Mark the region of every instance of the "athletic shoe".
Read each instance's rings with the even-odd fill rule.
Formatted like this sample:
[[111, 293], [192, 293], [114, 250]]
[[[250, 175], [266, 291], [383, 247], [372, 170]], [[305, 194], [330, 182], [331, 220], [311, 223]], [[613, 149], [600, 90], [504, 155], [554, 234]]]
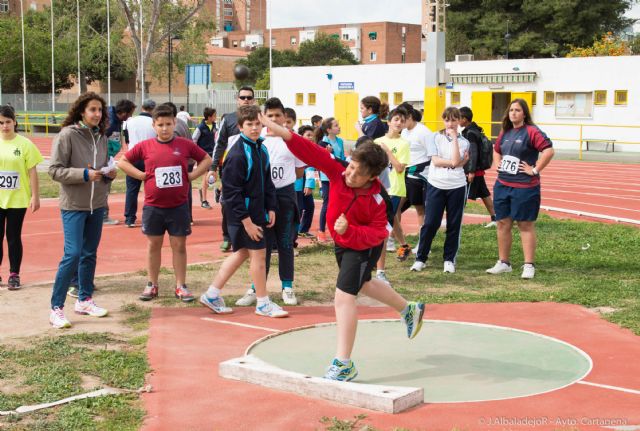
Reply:
[[287, 317], [289, 313], [281, 308], [280, 306], [275, 303], [269, 301], [261, 305], [256, 306], [255, 313], [258, 315], [267, 317], [278, 318]]
[[94, 317], [105, 317], [109, 312], [105, 309], [96, 305], [94, 301], [90, 298], [88, 298], [84, 301], [76, 300], [74, 309], [77, 314], [88, 315]]
[[175, 297], [186, 303], [188, 302], [192, 302], [195, 298], [192, 293], [188, 290], [187, 286], [183, 284], [182, 286], [178, 287], [176, 287], [175, 292]]
[[125, 221], [125, 226], [128, 228], [135, 228], [136, 226], [136, 225], [135, 221]]
[[214, 199], [216, 203], [219, 203], [220, 201], [221, 194], [221, 190], [220, 188], [216, 188], [214, 191]]
[[449, 261], [445, 261], [444, 263], [444, 267], [443, 272], [446, 273], [455, 273], [456, 269], [455, 270], [455, 265], [453, 262]]
[[21, 287], [19, 274], [15, 273], [11, 273], [8, 280], [8, 290], [19, 290]]
[[521, 277], [523, 279], [533, 279], [535, 275], [535, 266], [532, 264], [524, 264], [522, 268], [523, 269]]
[[486, 272], [492, 274], [498, 274], [503, 273], [512, 272], [512, 267], [511, 265], [501, 261], [502, 260], [498, 260], [495, 265], [491, 268], [487, 269]]
[[49, 319], [50, 323], [53, 327], [58, 329], [67, 328], [71, 328], [71, 323], [65, 318], [64, 313], [62, 308], [55, 307], [51, 310]]
[[304, 238], [310, 239], [314, 239], [316, 238], [315, 235], [314, 235], [309, 232], [302, 232], [298, 234], [299, 237]]
[[330, 237], [326, 234], [328, 233], [322, 231], [318, 231], [317, 236], [317, 241], [321, 243], [324, 243], [328, 242]]
[[106, 218], [103, 221], [103, 225], [117, 225], [121, 222], [120, 221], [116, 219]]
[[417, 254], [419, 249], [419, 244], [417, 245], [412, 249], [412, 253], [415, 254]]
[[333, 361], [331, 365], [324, 376], [325, 379], [348, 382], [356, 378], [358, 374], [358, 372], [353, 361], [349, 360], [348, 363], [343, 363], [336, 358]]
[[421, 330], [424, 312], [425, 312], [425, 306], [423, 303], [415, 302], [409, 302], [407, 306], [407, 310], [405, 314], [401, 314], [404, 321], [407, 327], [407, 335], [409, 339], [413, 339], [419, 332]]
[[427, 263], [416, 260], [410, 269], [410, 271], [419, 272], [423, 270], [426, 266], [426, 264]]
[[398, 248], [396, 258], [400, 261], [405, 261], [411, 255], [412, 251], [409, 245], [407, 244], [406, 244]]
[[212, 208], [208, 201], [204, 200], [206, 201], [202, 201], [201, 206], [202, 208], [207, 209], [212, 209]]
[[488, 228], [496, 227], [497, 225], [496, 221], [492, 221], [488, 223], [483, 227]]
[[139, 299], [143, 301], [149, 301], [157, 297], [158, 297], [158, 287], [157, 285], [153, 285], [152, 282], [148, 282], [142, 293], [140, 294]]
[[297, 305], [297, 299], [294, 292], [292, 288], [286, 288], [282, 289], [282, 298], [285, 305]]
[[67, 295], [74, 298], [78, 298], [79, 293], [79, 289], [78, 286], [70, 286], [68, 290], [68, 291]]
[[392, 285], [386, 276], [386, 273], [383, 271], [377, 271], [376, 274], [376, 279], [385, 283], [390, 286]]
[[219, 314], [228, 314], [233, 312], [232, 308], [226, 307], [224, 299], [220, 295], [216, 298], [209, 298], [205, 293], [200, 296], [199, 302], [203, 305], [211, 309], [214, 313]]
[[256, 301], [256, 292], [251, 288], [249, 288], [245, 295], [238, 299], [235, 303], [236, 306], [248, 306], [253, 305]]
[[396, 251], [396, 249], [395, 240], [391, 237], [389, 237], [387, 241], [386, 250], [388, 252], [392, 252]]
[[224, 241], [221, 243], [220, 250], [223, 252], [229, 252], [231, 248], [231, 246], [230, 241], [226, 240], [222, 240]]

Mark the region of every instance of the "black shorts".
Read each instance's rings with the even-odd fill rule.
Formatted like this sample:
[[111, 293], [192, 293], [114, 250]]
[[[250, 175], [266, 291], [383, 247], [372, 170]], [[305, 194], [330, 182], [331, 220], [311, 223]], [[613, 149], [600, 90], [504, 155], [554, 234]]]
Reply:
[[469, 187], [468, 199], [473, 200], [480, 198], [482, 199], [491, 196], [490, 192], [486, 184], [485, 177], [483, 176], [475, 176]]
[[406, 185], [407, 201], [409, 205], [419, 205], [424, 206], [425, 202], [427, 182], [416, 178], [406, 177], [405, 180]]
[[371, 280], [371, 273], [382, 253], [383, 243], [378, 246], [364, 250], [356, 250], [335, 246], [336, 259], [339, 267], [339, 272], [336, 285], [337, 288], [346, 293], [356, 296], [362, 288], [363, 284]]
[[169, 208], [162, 208], [145, 205], [142, 212], [142, 230], [143, 234], [151, 236], [162, 236], [166, 231], [171, 236], [187, 236], [191, 234], [190, 215], [189, 206], [187, 202], [177, 207]]

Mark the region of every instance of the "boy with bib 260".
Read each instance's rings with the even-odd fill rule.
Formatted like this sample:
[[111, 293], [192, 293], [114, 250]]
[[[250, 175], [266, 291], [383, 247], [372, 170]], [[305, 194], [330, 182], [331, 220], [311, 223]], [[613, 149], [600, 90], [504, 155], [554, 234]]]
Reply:
[[[176, 280], [175, 296], [185, 302], [193, 301], [194, 297], [189, 291], [185, 283], [186, 275], [186, 238], [191, 232], [188, 194], [191, 190], [190, 183], [208, 171], [211, 164], [210, 156], [190, 140], [174, 136], [175, 120], [171, 107], [160, 105], [153, 112], [153, 125], [158, 137], [141, 142], [123, 156], [117, 166], [128, 175], [145, 182], [145, 198], [142, 219], [142, 230], [148, 239], [148, 272], [150, 280], [140, 296], [140, 300], [150, 300], [158, 296], [158, 281], [161, 258], [161, 252], [165, 231], [168, 232], [173, 256], [173, 263]], [[189, 158], [197, 161], [197, 167], [189, 174], [188, 167]], [[132, 164], [144, 160], [145, 172], [136, 169]]]

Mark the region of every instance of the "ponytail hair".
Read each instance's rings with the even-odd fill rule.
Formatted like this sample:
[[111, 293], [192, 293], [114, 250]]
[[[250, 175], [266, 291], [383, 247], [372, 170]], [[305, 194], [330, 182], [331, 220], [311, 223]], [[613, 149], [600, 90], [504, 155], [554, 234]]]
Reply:
[[324, 119], [319, 127], [315, 129], [314, 133], [315, 141], [318, 143], [320, 143], [324, 137], [328, 135], [328, 129], [332, 128], [332, 124], [335, 120], [336, 119], [333, 117], [329, 117], [325, 119]]
[[381, 119], [385, 119], [389, 112], [389, 105], [385, 102], [381, 102], [379, 98], [375, 96], [366, 96], [361, 100], [361, 104], [372, 111], [373, 114], [377, 114]]

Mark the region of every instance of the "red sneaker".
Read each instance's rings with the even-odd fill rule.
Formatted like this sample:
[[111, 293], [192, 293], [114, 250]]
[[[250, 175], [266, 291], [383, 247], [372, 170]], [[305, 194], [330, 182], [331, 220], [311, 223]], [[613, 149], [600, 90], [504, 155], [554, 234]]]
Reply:
[[157, 297], [158, 295], [158, 287], [157, 285], [153, 285], [152, 282], [148, 282], [147, 285], [142, 293], [139, 297], [140, 300], [145, 301], [149, 301]]
[[195, 298], [193, 295], [188, 289], [186, 285], [182, 285], [182, 286], [176, 288], [175, 293], [176, 298], [180, 299], [184, 302], [192, 302]]

